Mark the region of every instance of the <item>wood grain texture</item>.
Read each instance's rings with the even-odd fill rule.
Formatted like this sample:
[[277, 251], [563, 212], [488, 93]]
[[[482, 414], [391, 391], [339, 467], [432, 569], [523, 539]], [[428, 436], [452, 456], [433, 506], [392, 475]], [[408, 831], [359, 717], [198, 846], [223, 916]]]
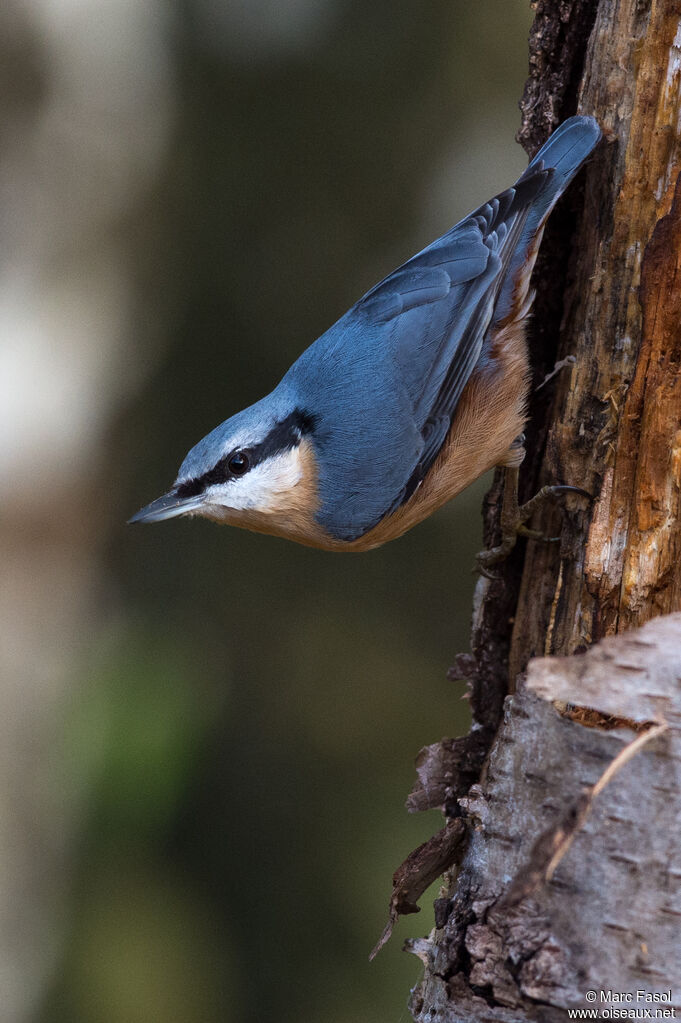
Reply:
[[[679, 494], [678, 428], [681, 422], [678, 345], [679, 304], [676, 278], [679, 249], [678, 212], [670, 214], [673, 192], [681, 167], [681, 1], [643, 3], [630, 0], [601, 0], [587, 51], [578, 108], [597, 117], [608, 139], [588, 171], [584, 213], [574, 240], [572, 282], [565, 300], [559, 355], [574, 354], [572, 370], [559, 378], [542, 477], [582, 486], [597, 495], [591, 514], [574, 510], [560, 552], [533, 544], [527, 547], [520, 599], [510, 659], [511, 673], [520, 672], [530, 656], [550, 652], [567, 653], [655, 615], [679, 609], [681, 569], [676, 528]], [[554, 592], [536, 608], [535, 580], [540, 577]]]

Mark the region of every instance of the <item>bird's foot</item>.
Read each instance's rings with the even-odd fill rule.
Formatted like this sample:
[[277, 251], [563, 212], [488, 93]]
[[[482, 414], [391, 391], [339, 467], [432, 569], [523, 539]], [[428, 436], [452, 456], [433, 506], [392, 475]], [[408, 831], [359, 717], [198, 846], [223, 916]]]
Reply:
[[498, 546], [479, 552], [476, 558], [476, 570], [488, 579], [498, 578], [488, 571], [491, 567], [506, 559], [515, 546], [519, 535], [542, 542], [553, 543], [560, 541], [560, 537], [547, 536], [540, 531], [529, 528], [526, 523], [534, 513], [546, 500], [558, 498], [567, 493], [575, 493], [591, 502], [592, 496], [582, 488], [566, 485], [545, 485], [532, 498], [522, 505], [518, 505], [518, 467], [506, 467], [500, 521], [501, 541]]

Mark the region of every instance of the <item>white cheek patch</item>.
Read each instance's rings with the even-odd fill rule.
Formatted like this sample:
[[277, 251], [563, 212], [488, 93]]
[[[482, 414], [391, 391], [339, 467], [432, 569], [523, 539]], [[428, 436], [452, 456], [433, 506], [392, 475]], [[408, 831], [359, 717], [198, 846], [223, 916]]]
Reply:
[[279, 453], [254, 467], [242, 477], [208, 487], [205, 492], [205, 504], [221, 506], [238, 511], [256, 511], [264, 513], [272, 513], [286, 510], [289, 503], [288, 496], [295, 486], [303, 479], [304, 469], [300, 446]]

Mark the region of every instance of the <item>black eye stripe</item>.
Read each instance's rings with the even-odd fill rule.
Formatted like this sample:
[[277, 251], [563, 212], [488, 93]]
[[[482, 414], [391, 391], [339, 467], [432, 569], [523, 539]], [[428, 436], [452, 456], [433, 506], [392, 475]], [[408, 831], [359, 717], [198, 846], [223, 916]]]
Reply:
[[[283, 420], [275, 425], [262, 442], [249, 448], [236, 449], [225, 456], [211, 469], [194, 479], [188, 480], [178, 486], [176, 492], [178, 497], [187, 498], [200, 495], [207, 487], [245, 476], [250, 469], [276, 454], [293, 448], [299, 445], [303, 437], [314, 429], [315, 417], [301, 410], [296, 410]], [[243, 468], [241, 459], [247, 463]]]
[[[246, 451], [239, 450], [223, 457], [213, 468], [195, 479], [189, 480], [179, 485], [176, 492], [180, 498], [197, 496], [210, 486], [226, 482], [244, 475], [253, 463], [250, 454]], [[235, 471], [231, 464], [238, 455], [247, 463], [243, 472]]]
[[315, 417], [300, 410], [296, 410], [273, 427], [263, 441], [249, 449], [249, 455], [253, 466], [282, 451], [288, 450], [299, 445], [303, 437], [314, 429], [315, 423]]

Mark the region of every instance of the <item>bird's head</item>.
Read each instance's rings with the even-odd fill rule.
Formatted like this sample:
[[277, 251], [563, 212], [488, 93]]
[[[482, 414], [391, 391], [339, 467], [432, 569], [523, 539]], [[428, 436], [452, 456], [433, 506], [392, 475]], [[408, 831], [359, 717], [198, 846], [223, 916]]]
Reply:
[[275, 393], [227, 420], [201, 440], [186, 456], [171, 490], [139, 511], [129, 522], [156, 522], [181, 516], [201, 516], [221, 522], [312, 543], [319, 528], [313, 518], [318, 505], [317, 488], [317, 469], [312, 436], [315, 423], [314, 417], [294, 401]]

